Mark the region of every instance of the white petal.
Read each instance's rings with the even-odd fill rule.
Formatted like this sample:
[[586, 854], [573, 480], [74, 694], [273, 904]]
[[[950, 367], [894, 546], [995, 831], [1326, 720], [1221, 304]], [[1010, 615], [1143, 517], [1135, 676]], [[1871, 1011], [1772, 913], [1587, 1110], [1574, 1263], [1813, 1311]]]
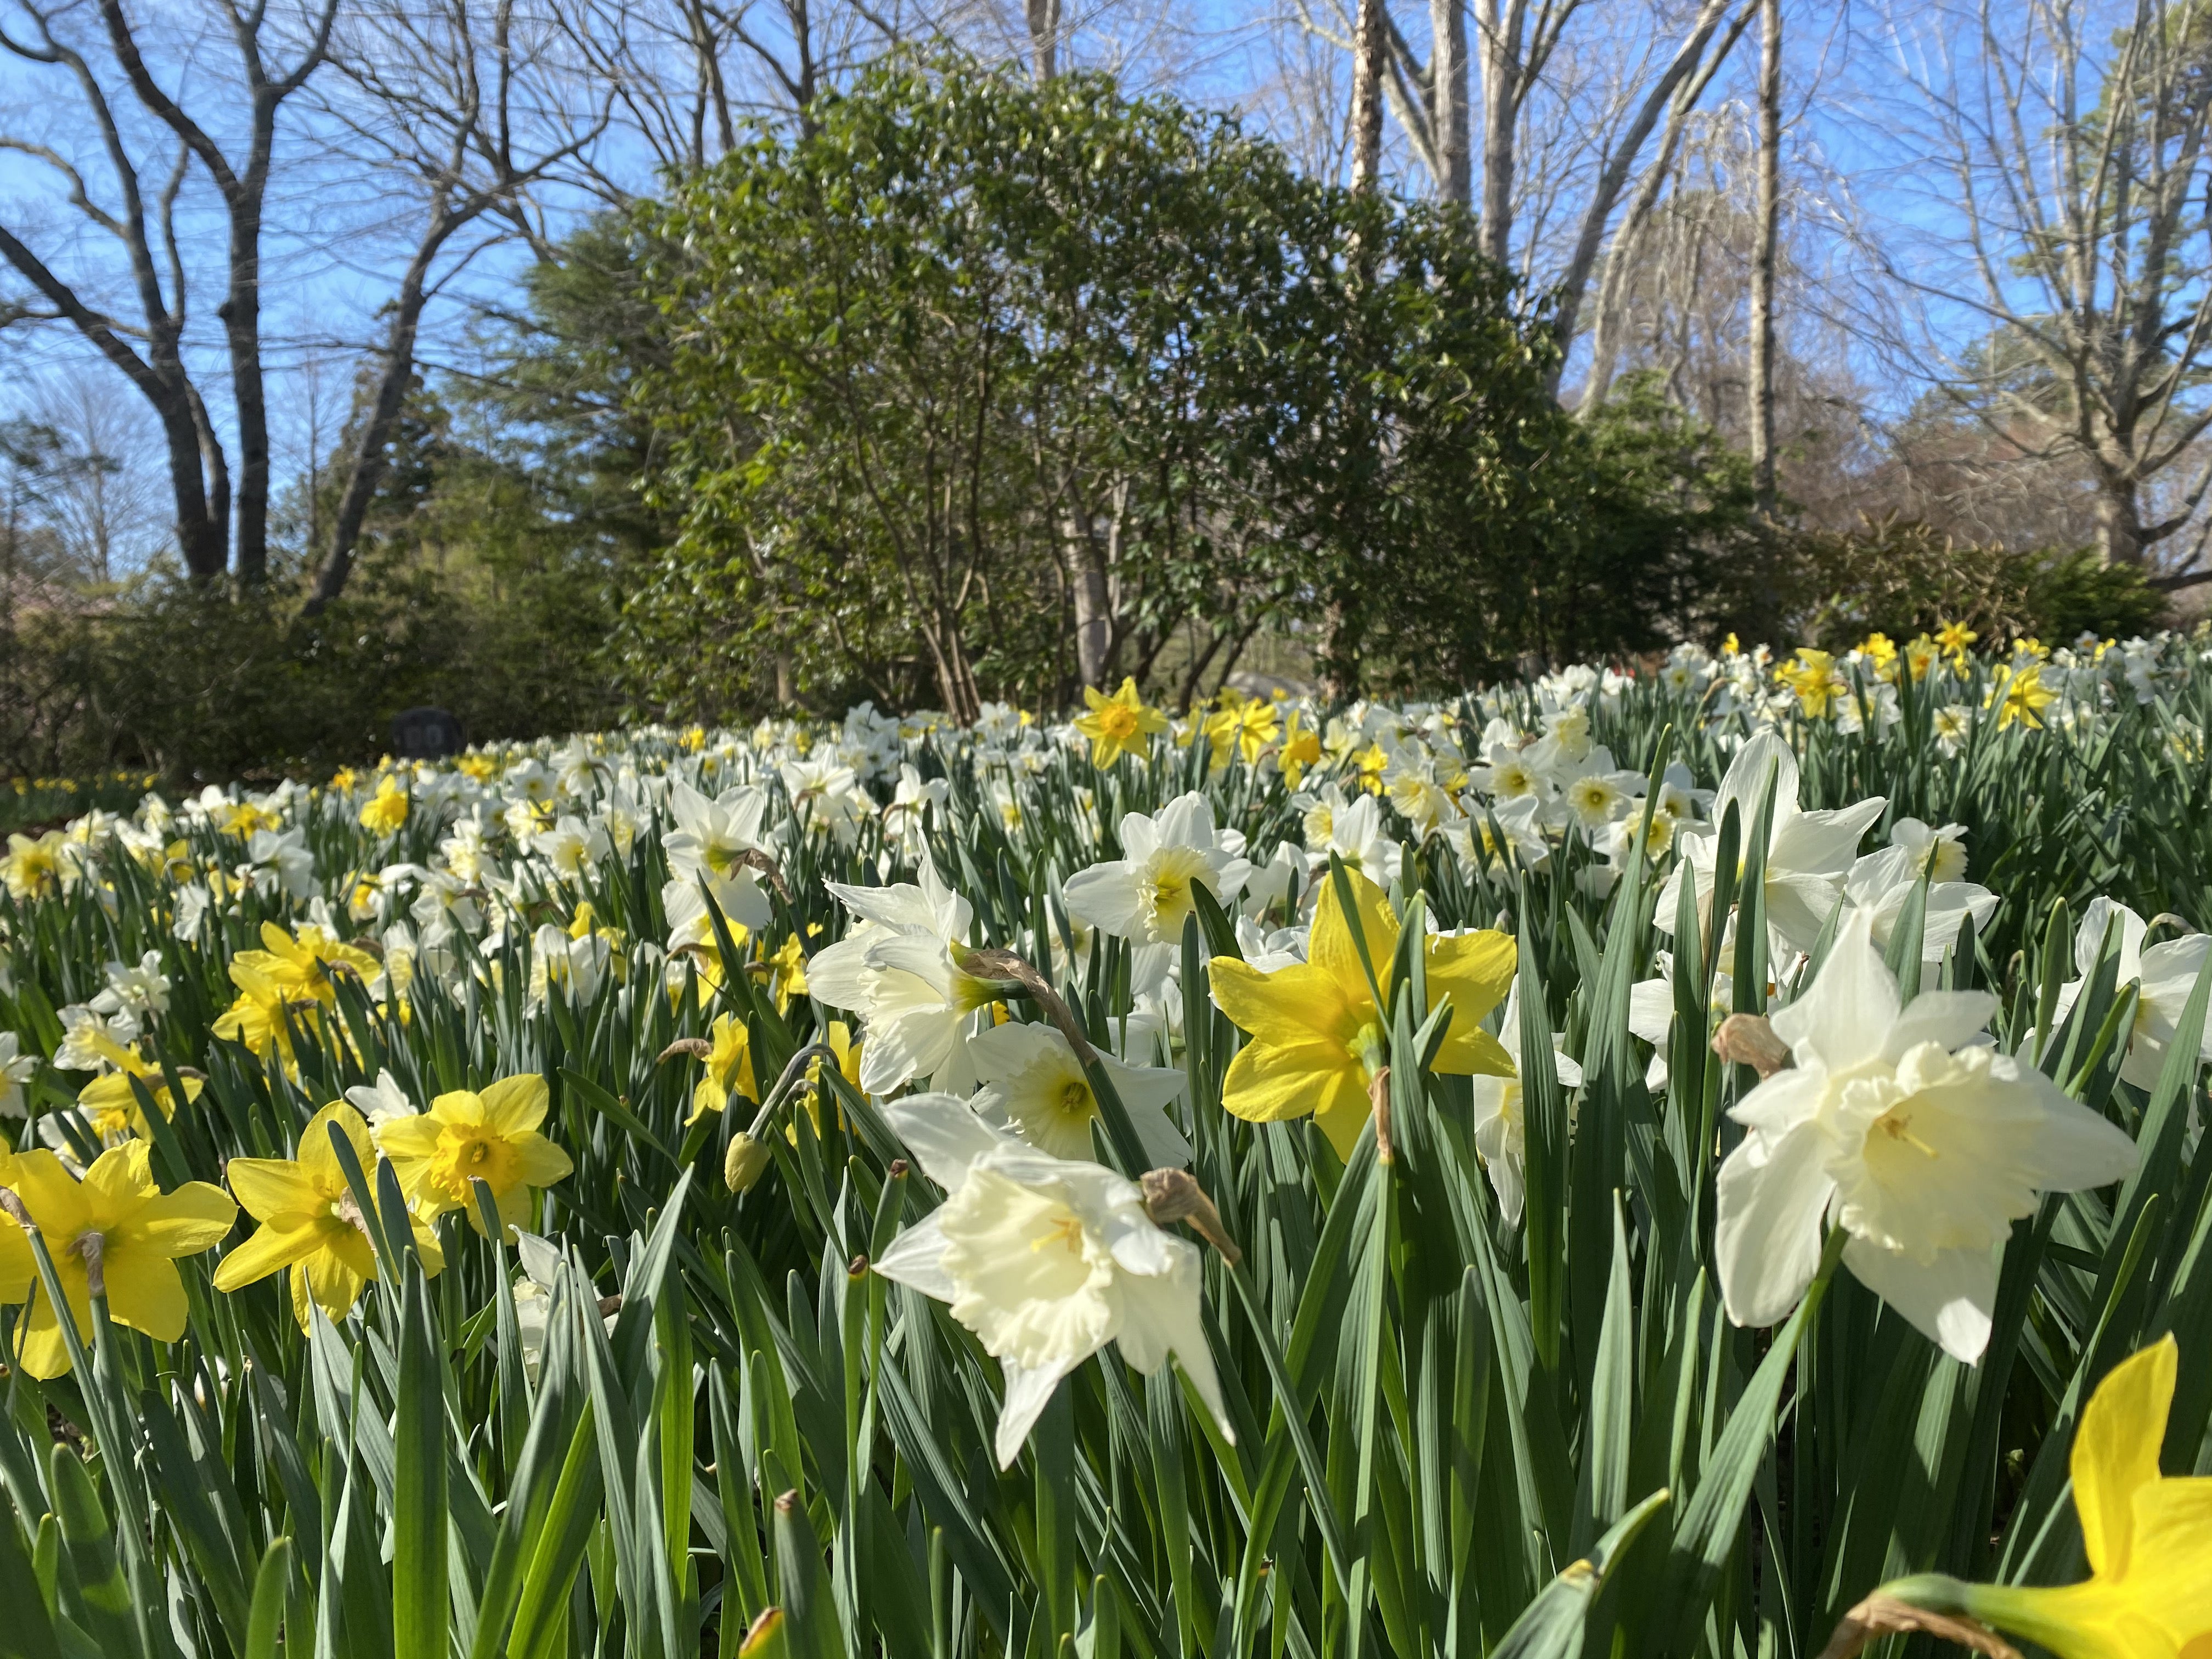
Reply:
[[1817, 1271], [1822, 1244], [1821, 1223], [1834, 1188], [1822, 1165], [1827, 1142], [1814, 1124], [1806, 1124], [1769, 1143], [1754, 1135], [1731, 1154], [1718, 1170], [1716, 1253], [1725, 1305], [1733, 1323], [1763, 1328], [1778, 1323], [1794, 1310]]
[[1182, 1241], [1173, 1241], [1180, 1245], [1176, 1272], [1167, 1279], [1129, 1281], [1125, 1287], [1125, 1316], [1118, 1341], [1122, 1356], [1142, 1374], [1152, 1375], [1170, 1353], [1180, 1363], [1227, 1441], [1234, 1444], [1236, 1437], [1226, 1414], [1212, 1357], [1204, 1334], [1200, 1305], [1200, 1268], [1198, 1251]]
[[948, 1094], [927, 1092], [886, 1101], [881, 1109], [884, 1118], [931, 1180], [949, 1191], [959, 1186], [975, 1161], [1009, 1144], [1009, 1139], [991, 1129], [964, 1102]]
[[1773, 1029], [1803, 1065], [1810, 1057], [1835, 1073], [1880, 1053], [1886, 1034], [1899, 1018], [1899, 1006], [1895, 981], [1870, 944], [1871, 916], [1862, 909], [1847, 917], [1814, 984], [1796, 1001], [1771, 1015]]
[[2002, 1250], [1939, 1251], [1929, 1265], [1854, 1237], [1845, 1247], [1844, 1262], [1858, 1279], [1951, 1356], [1969, 1365], [1978, 1364], [1990, 1338]]
[[1881, 1050], [1882, 1058], [1893, 1061], [1920, 1042], [1935, 1042], [1948, 1052], [1970, 1045], [1984, 1035], [1989, 1020], [1999, 1006], [1999, 999], [1987, 993], [1934, 990], [1919, 994], [1891, 1026]]
[[881, 1276], [906, 1285], [939, 1300], [951, 1302], [957, 1293], [957, 1286], [940, 1264], [946, 1247], [938, 1214], [933, 1213], [896, 1237], [872, 1267]]
[[1095, 866], [1068, 878], [1062, 890], [1069, 911], [1079, 920], [1112, 933], [1123, 935], [1138, 926], [1141, 907], [1138, 888], [1129, 861], [1110, 861]]
[[2148, 927], [2144, 921], [2128, 907], [2100, 896], [2086, 905], [2076, 934], [2075, 956], [2077, 969], [2085, 979], [2092, 976], [2103, 947], [2106, 934], [2115, 917], [2118, 920], [2119, 983], [2137, 976], [2141, 970], [2142, 943]]
[[1030, 1432], [1049, 1401], [1061, 1378], [1087, 1355], [1033, 1370], [1024, 1369], [1008, 1360], [1001, 1360], [1006, 1388], [994, 1444], [1000, 1468], [1009, 1468], [1018, 1457]]

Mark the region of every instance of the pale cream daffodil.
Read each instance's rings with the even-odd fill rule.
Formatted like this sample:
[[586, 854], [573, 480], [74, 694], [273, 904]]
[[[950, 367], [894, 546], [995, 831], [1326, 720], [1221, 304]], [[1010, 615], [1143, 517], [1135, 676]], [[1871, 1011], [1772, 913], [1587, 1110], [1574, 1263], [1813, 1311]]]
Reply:
[[[1712, 807], [1713, 823], [1719, 824], [1731, 803], [1736, 806], [1746, 843], [1753, 832], [1762, 792], [1771, 775], [1773, 809], [1764, 875], [1764, 906], [1771, 935], [1794, 951], [1810, 951], [1818, 941], [1837, 902], [1864, 833], [1881, 815], [1887, 801], [1878, 797], [1833, 810], [1801, 811], [1799, 768], [1789, 744], [1774, 729], [1766, 727], [1742, 745], [1727, 771]], [[1654, 924], [1665, 933], [1673, 931], [1683, 869], [1694, 870], [1700, 905], [1711, 904], [1719, 836], [1683, 837], [1681, 861], [1660, 895]]]
[[1157, 814], [1128, 813], [1119, 826], [1123, 858], [1104, 861], [1069, 877], [1063, 890], [1069, 911], [1086, 923], [1141, 945], [1178, 943], [1194, 903], [1192, 889], [1202, 885], [1226, 908], [1250, 876], [1251, 866], [1243, 855], [1241, 839], [1216, 830], [1211, 803], [1193, 791], [1172, 800]]
[[[1092, 1153], [1092, 1125], [1101, 1114], [1095, 1093], [1074, 1049], [1062, 1034], [1048, 1024], [1011, 1021], [985, 1030], [970, 1039], [969, 1051], [983, 1088], [973, 1102], [977, 1113], [1055, 1157], [1080, 1159]], [[1136, 1128], [1152, 1167], [1188, 1166], [1192, 1148], [1168, 1114], [1186, 1085], [1184, 1073], [1170, 1068], [1128, 1065], [1108, 1054], [1098, 1058]]]
[[2124, 1132], [2065, 1096], [2040, 1072], [1987, 1046], [1982, 1034], [1997, 1000], [1982, 992], [1929, 991], [1905, 1005], [1869, 938], [1871, 916], [1862, 910], [1848, 917], [1811, 988], [1771, 1018], [1795, 1063], [1754, 1087], [1729, 1113], [1747, 1133], [1718, 1172], [1717, 1256], [1726, 1309], [1737, 1325], [1771, 1326], [1789, 1316], [1816, 1274], [1829, 1223], [1848, 1234], [1841, 1260], [1858, 1279], [1960, 1361], [1975, 1364], [1988, 1342], [2002, 1250], [2014, 1221], [2034, 1212], [2042, 1191], [2094, 1188], [2123, 1178], [2136, 1166], [2137, 1149]]
[[899, 1237], [873, 1266], [878, 1273], [942, 1301], [1002, 1366], [1006, 1384], [994, 1448], [1000, 1468], [1011, 1467], [1061, 1379], [1112, 1341], [1133, 1368], [1149, 1376], [1176, 1358], [1227, 1439], [1234, 1441], [1201, 1321], [1201, 1260], [1196, 1245], [1164, 1231], [1151, 1219], [1138, 1185], [1097, 1164], [1056, 1158], [988, 1125], [963, 1102], [947, 1094], [924, 1094], [888, 1102], [884, 1115], [927, 1176], [947, 1194], [945, 1204]]

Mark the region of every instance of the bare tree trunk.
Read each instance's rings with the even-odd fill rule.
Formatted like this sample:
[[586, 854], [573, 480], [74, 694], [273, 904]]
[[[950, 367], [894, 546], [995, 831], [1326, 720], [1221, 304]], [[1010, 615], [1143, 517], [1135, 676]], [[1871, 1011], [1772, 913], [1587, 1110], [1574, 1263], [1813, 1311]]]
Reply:
[[1471, 180], [1468, 115], [1469, 72], [1466, 26], [1466, 0], [1431, 0], [1431, 11], [1433, 41], [1430, 67], [1431, 143], [1434, 155], [1435, 193], [1437, 200], [1465, 206], [1470, 203]]
[[1751, 273], [1750, 444], [1759, 513], [1771, 520], [1778, 505], [1775, 390], [1777, 255], [1778, 234], [1783, 28], [1779, 0], [1761, 0], [1762, 46], [1758, 91], [1758, 158], [1755, 248]]
[[308, 615], [317, 614], [339, 596], [348, 581], [366, 519], [385, 469], [386, 455], [413, 375], [416, 339], [428, 296], [427, 279], [432, 261], [453, 227], [441, 204], [404, 277], [393, 307], [377, 389], [346, 462], [346, 483], [335, 515], [330, 547], [305, 610]]
[[[1704, 0], [1697, 17], [1662, 75], [1655, 81], [1632, 120], [1618, 139], [1612, 155], [1594, 185], [1570, 263], [1559, 285], [1553, 326], [1559, 349], [1550, 376], [1554, 394], [1576, 334], [1581, 306], [1604, 240], [1606, 228], [1644, 145], [1679, 87], [1697, 71], [1731, 0]], [[1720, 49], [1723, 54], [1735, 38], [1732, 32]]]
[[1054, 79], [1058, 72], [1058, 49], [1061, 27], [1062, 9], [1061, 0], [1025, 0], [1025, 15], [1031, 44], [1033, 70], [1039, 85]]
[[1383, 81], [1389, 43], [1383, 0], [1358, 0], [1354, 39], [1354, 66], [1352, 112], [1352, 188], [1356, 191], [1379, 191], [1383, 111]]
[[1522, 99], [1522, 52], [1526, 24], [1526, 0], [1486, 0], [1490, 11], [1482, 32], [1481, 75], [1484, 102], [1483, 167], [1484, 179], [1480, 233], [1482, 252], [1497, 264], [1510, 264], [1517, 121]]
[[2104, 564], [2141, 567], [2145, 561], [2148, 538], [2142, 515], [2138, 487], [2132, 477], [2115, 476], [2100, 469], [2097, 511], [2099, 552]]
[[[272, 80], [262, 58], [260, 34], [265, 9], [231, 9], [232, 33], [248, 96], [249, 137], [244, 165], [235, 168], [213, 138], [159, 86], [147, 68], [120, 0], [100, 0], [100, 11], [117, 59], [139, 100], [203, 165], [223, 198], [229, 223], [228, 290], [216, 313], [224, 327], [231, 375], [239, 456], [234, 498], [237, 569], [241, 582], [258, 585], [266, 575], [268, 503], [271, 484], [270, 452], [259, 336], [259, 242], [278, 109], [325, 62], [338, 0], [325, 0], [299, 63], [289, 72]], [[218, 459], [222, 452], [210, 430], [209, 440]], [[227, 517], [232, 495], [226, 490], [223, 500]]]

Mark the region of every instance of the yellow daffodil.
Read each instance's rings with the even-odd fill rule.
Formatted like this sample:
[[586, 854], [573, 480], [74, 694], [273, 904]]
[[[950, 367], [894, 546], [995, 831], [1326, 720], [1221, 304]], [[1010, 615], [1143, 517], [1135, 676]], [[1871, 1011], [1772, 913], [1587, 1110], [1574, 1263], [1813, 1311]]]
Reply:
[[1214, 714], [1206, 720], [1206, 733], [1212, 752], [1212, 767], [1217, 769], [1226, 765], [1232, 756], [1241, 756], [1247, 765], [1255, 764], [1261, 753], [1276, 740], [1280, 730], [1280, 715], [1273, 702], [1254, 698]]
[[1305, 770], [1322, 763], [1322, 752], [1320, 733], [1304, 724], [1300, 712], [1294, 709], [1290, 714], [1277, 757], [1278, 765], [1288, 787], [1297, 789]]
[[354, 768], [343, 767], [332, 775], [330, 787], [335, 791], [349, 793], [356, 788], [359, 781], [359, 775]]
[[276, 1047], [289, 1071], [294, 1065], [290, 1026], [318, 1024], [322, 1011], [336, 1004], [336, 975], [349, 971], [365, 981], [379, 974], [381, 966], [368, 953], [339, 941], [313, 924], [300, 927], [295, 936], [272, 923], [264, 922], [260, 934], [266, 950], [240, 951], [230, 963], [230, 976], [241, 994], [213, 1027], [215, 1036], [240, 1042], [258, 1057]]
[[724, 1111], [732, 1095], [757, 1103], [758, 1088], [752, 1061], [749, 1027], [742, 1019], [726, 1012], [715, 1019], [708, 1032], [711, 1051], [706, 1059], [704, 1073], [695, 1087], [687, 1126], [710, 1111]]
[[74, 856], [66, 851], [66, 839], [58, 830], [49, 830], [34, 839], [19, 833], [8, 836], [9, 852], [0, 867], [10, 895], [18, 901], [51, 897], [59, 893], [75, 870]]
[[[334, 1322], [345, 1318], [378, 1270], [374, 1249], [329, 1134], [333, 1125], [348, 1138], [366, 1174], [374, 1170], [375, 1148], [368, 1123], [352, 1106], [339, 1102], [318, 1111], [302, 1131], [293, 1160], [233, 1158], [227, 1163], [225, 1176], [240, 1204], [261, 1224], [252, 1238], [224, 1256], [213, 1278], [216, 1288], [227, 1293], [289, 1268], [293, 1310], [303, 1331], [308, 1328], [311, 1300]], [[434, 1275], [444, 1265], [435, 1235], [420, 1216], [410, 1216], [410, 1226], [427, 1273]]]
[[[237, 1206], [220, 1188], [195, 1181], [163, 1194], [150, 1176], [148, 1143], [137, 1140], [102, 1153], [78, 1182], [51, 1152], [38, 1149], [15, 1157], [9, 1185], [45, 1238], [81, 1338], [92, 1341], [91, 1296], [97, 1282], [114, 1322], [170, 1343], [184, 1335], [189, 1310], [176, 1258], [204, 1251], [221, 1240], [234, 1222]], [[29, 1315], [17, 1326], [17, 1362], [33, 1377], [48, 1380], [68, 1372], [71, 1362], [55, 1308], [34, 1281]]]
[[248, 801], [225, 804], [217, 813], [220, 832], [242, 842], [249, 842], [256, 831], [263, 830], [274, 830], [281, 827], [281, 818], [278, 814], [255, 802]]
[[1089, 740], [1091, 763], [1100, 769], [1109, 767], [1124, 753], [1142, 757], [1146, 751], [1151, 736], [1169, 727], [1164, 714], [1143, 703], [1133, 677], [1129, 677], [1110, 696], [1086, 685], [1084, 690], [1088, 712], [1074, 720], [1074, 729]]
[[1804, 713], [1811, 719], [1826, 718], [1838, 695], [1848, 695], [1848, 686], [1835, 672], [1832, 653], [1808, 647], [1799, 647], [1796, 662], [1778, 666], [1774, 675], [1795, 693]]
[[1936, 1575], [1905, 1578], [1884, 1588], [1887, 1595], [1932, 1611], [1964, 1613], [2037, 1644], [2063, 1659], [2199, 1659], [2212, 1652], [2212, 1479], [2162, 1476], [2159, 1462], [2176, 1380], [2179, 1348], [2170, 1334], [2117, 1367], [2100, 1383], [2081, 1417], [2071, 1452], [2073, 1491], [2092, 1577], [2063, 1587], [1966, 1584]]
[[479, 1178], [490, 1188], [500, 1217], [510, 1232], [529, 1218], [531, 1192], [567, 1177], [574, 1167], [568, 1155], [539, 1132], [550, 1100], [544, 1077], [533, 1073], [501, 1079], [480, 1092], [460, 1091], [437, 1096], [426, 1113], [387, 1120], [375, 1129], [376, 1141], [392, 1165], [403, 1194], [417, 1214], [429, 1220], [454, 1209], [463, 1210], [479, 1233], [483, 1229], [470, 1184]]
[[[860, 1078], [863, 1044], [853, 1038], [848, 1026], [842, 1021], [831, 1021], [822, 1041], [832, 1050], [838, 1073], [855, 1093], [862, 1092]], [[822, 1098], [825, 1092], [822, 1086], [822, 1062], [818, 1058], [810, 1062], [806, 1074], [808, 1087], [799, 1098], [808, 1113], [817, 1138], [822, 1134]], [[795, 1123], [787, 1126], [787, 1137], [795, 1146], [797, 1139]], [[841, 1103], [836, 1109], [836, 1124], [841, 1128], [845, 1125]]]
[[1924, 632], [1916, 636], [1903, 647], [1903, 653], [1912, 680], [1917, 683], [1923, 680], [1938, 659], [1939, 648], [1936, 641]]
[[778, 951], [764, 954], [762, 965], [769, 970], [771, 987], [778, 1012], [786, 1012], [793, 998], [807, 996], [806, 957], [802, 942], [795, 932], [789, 933], [785, 943]]
[[1984, 706], [1995, 710], [2000, 732], [2017, 722], [2036, 730], [2044, 728], [2039, 712], [2057, 700], [2057, 694], [2041, 683], [2041, 665], [2032, 665], [2021, 671], [2002, 666], [1996, 671]]
[[1899, 673], [1899, 649], [1885, 633], [1875, 631], [1869, 635], [1860, 647], [1861, 653], [1871, 664], [1877, 678], [1887, 682], [1895, 682]]
[[[95, 1031], [89, 1038], [91, 1048], [117, 1070], [90, 1080], [78, 1093], [77, 1106], [95, 1136], [103, 1145], [114, 1146], [128, 1137], [148, 1138], [151, 1133], [132, 1079], [142, 1080], [166, 1119], [174, 1119], [177, 1105], [162, 1070], [131, 1049]], [[180, 1078], [186, 1102], [197, 1099], [204, 1085], [198, 1078]]]
[[1367, 746], [1354, 752], [1352, 757], [1360, 787], [1370, 794], [1379, 794], [1383, 789], [1383, 775], [1389, 763], [1388, 755], [1379, 744], [1370, 743]]
[[489, 756], [479, 754], [464, 756], [457, 763], [458, 769], [465, 775], [477, 782], [488, 781], [498, 775], [499, 768], [495, 760]]
[[358, 817], [362, 827], [383, 836], [393, 834], [404, 824], [410, 811], [410, 799], [406, 787], [398, 776], [387, 774], [380, 780], [374, 795], [362, 808]]
[[[1224, 1080], [1223, 1104], [1234, 1115], [1256, 1122], [1312, 1115], [1340, 1155], [1349, 1156], [1370, 1110], [1369, 1084], [1384, 1062], [1388, 975], [1397, 946], [1399, 925], [1382, 890], [1363, 875], [1347, 872], [1365, 941], [1386, 1004], [1377, 1006], [1333, 880], [1323, 880], [1306, 961], [1263, 974], [1234, 957], [1214, 957], [1210, 967], [1212, 993], [1218, 1007], [1252, 1038], [1236, 1057]], [[1479, 1023], [1507, 994], [1515, 972], [1515, 943], [1503, 933], [1486, 931], [1427, 940], [1426, 981], [1431, 1009], [1449, 1000], [1453, 1012], [1434, 1069], [1453, 1074], [1514, 1075], [1511, 1056]]]
[[1961, 666], [1965, 663], [1969, 648], [1979, 637], [1978, 633], [1960, 622], [1945, 622], [1940, 625], [1936, 635], [1936, 641], [1944, 653]]

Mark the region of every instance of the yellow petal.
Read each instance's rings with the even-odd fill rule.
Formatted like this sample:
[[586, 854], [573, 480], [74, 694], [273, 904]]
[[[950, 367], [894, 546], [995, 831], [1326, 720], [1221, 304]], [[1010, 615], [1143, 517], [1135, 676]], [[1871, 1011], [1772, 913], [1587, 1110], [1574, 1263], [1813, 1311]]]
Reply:
[[161, 1341], [175, 1341], [184, 1334], [187, 1321], [188, 1304], [179, 1270], [170, 1258], [145, 1249], [111, 1250], [104, 1265], [106, 1295], [112, 1317]]
[[90, 1209], [82, 1188], [52, 1151], [35, 1149], [17, 1155], [12, 1185], [39, 1226], [51, 1236], [66, 1239], [77, 1236], [90, 1222]]
[[292, 1279], [294, 1310], [304, 1330], [309, 1326], [305, 1306], [311, 1298], [334, 1323], [342, 1320], [352, 1310], [374, 1273], [374, 1256], [366, 1239], [355, 1235], [366, 1261], [349, 1260], [349, 1252], [340, 1243], [316, 1253], [296, 1266]]
[[1310, 964], [1293, 964], [1265, 975], [1234, 957], [1213, 957], [1209, 971], [1213, 1000], [1232, 1023], [1258, 1042], [1291, 1044], [1313, 1041], [1324, 1035], [1342, 1044], [1364, 1017], [1372, 1018], [1372, 1004], [1362, 988], [1355, 1002], [1344, 986], [1324, 969]]
[[351, 1146], [365, 1176], [374, 1176], [374, 1139], [364, 1118], [349, 1103], [333, 1103], [316, 1113], [301, 1131], [298, 1145], [298, 1164], [314, 1188], [328, 1199], [349, 1190], [344, 1173], [331, 1139], [331, 1127], [335, 1124]]
[[0, 1304], [15, 1304], [25, 1301], [36, 1274], [35, 1261], [27, 1237], [12, 1218], [0, 1214]]
[[135, 1140], [104, 1152], [84, 1173], [80, 1190], [90, 1213], [90, 1224], [106, 1227], [122, 1222], [158, 1191], [149, 1168], [150, 1148], [145, 1141]]
[[320, 1228], [305, 1221], [290, 1227], [263, 1225], [244, 1243], [225, 1255], [216, 1268], [213, 1281], [216, 1290], [230, 1293], [293, 1265], [321, 1248], [322, 1237]]
[[[374, 1130], [374, 1140], [396, 1166], [428, 1159], [434, 1152], [441, 1133], [441, 1124], [434, 1115], [425, 1113], [387, 1120]], [[441, 1103], [453, 1097], [439, 1097]], [[400, 1171], [404, 1182], [405, 1170]]]
[[[69, 1349], [56, 1316], [54, 1304], [41, 1291], [32, 1304], [27, 1322], [18, 1328], [18, 1361], [28, 1374], [43, 1381], [67, 1374], [72, 1367]], [[81, 1339], [88, 1346], [91, 1340], [91, 1316], [89, 1297], [81, 1263], [73, 1273], [61, 1262], [56, 1263], [74, 1316], [74, 1322]]]
[[550, 1089], [543, 1074], [530, 1073], [500, 1079], [482, 1091], [483, 1121], [504, 1136], [513, 1136], [537, 1129], [545, 1118], [550, 1103]]
[[1449, 1034], [1439, 1048], [1431, 1069], [1438, 1073], [1455, 1075], [1516, 1076], [1516, 1069], [1511, 1056], [1496, 1037], [1472, 1022], [1462, 1030], [1459, 1014], [1455, 1011]]
[[1232, 1061], [1223, 1085], [1223, 1106], [1233, 1115], [1249, 1121], [1280, 1121], [1317, 1113], [1337, 1104], [1346, 1088], [1364, 1097], [1364, 1079], [1361, 1069], [1340, 1044], [1311, 1042], [1292, 1047], [1255, 1042], [1241, 1050]]
[[574, 1165], [569, 1157], [562, 1149], [541, 1134], [532, 1133], [515, 1138], [511, 1144], [514, 1157], [514, 1169], [520, 1184], [531, 1187], [544, 1187], [562, 1179], [573, 1172]]
[[170, 1193], [147, 1199], [125, 1231], [129, 1239], [167, 1258], [197, 1254], [219, 1243], [235, 1224], [238, 1207], [228, 1194], [208, 1182], [191, 1182]]
[[226, 1164], [224, 1174], [239, 1203], [257, 1220], [266, 1222], [279, 1215], [308, 1217], [325, 1208], [331, 1200], [300, 1164], [289, 1160], [233, 1158]]
[[2100, 1578], [2123, 1577], [2129, 1571], [2135, 1497], [2138, 1488], [2159, 1478], [2159, 1460], [2176, 1377], [2178, 1348], [2171, 1335], [2114, 1368], [2099, 1386], [2083, 1413], [2070, 1455], [2076, 1504], [2089, 1563]]
[[[1340, 906], [1333, 872], [1321, 877], [1321, 892], [1309, 945], [1308, 959], [1347, 989], [1365, 996], [1366, 977], [1349, 923]], [[1400, 929], [1382, 889], [1357, 871], [1346, 871], [1370, 963], [1385, 997], [1389, 994], [1389, 976]]]

